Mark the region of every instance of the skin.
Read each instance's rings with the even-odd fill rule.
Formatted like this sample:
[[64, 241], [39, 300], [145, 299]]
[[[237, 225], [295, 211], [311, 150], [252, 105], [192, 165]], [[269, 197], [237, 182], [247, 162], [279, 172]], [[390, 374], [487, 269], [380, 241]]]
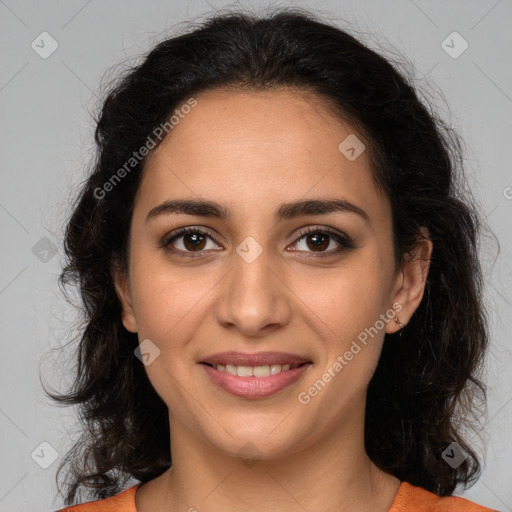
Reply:
[[[159, 477], [139, 487], [135, 497], [138, 512], [274, 510], [287, 511], [389, 511], [401, 481], [375, 467], [364, 450], [364, 416], [367, 387], [378, 362], [385, 332], [393, 333], [401, 327], [392, 320], [306, 405], [298, 402], [298, 393], [308, 390], [364, 330], [398, 302], [402, 307], [397, 317], [406, 325], [422, 299], [432, 247], [431, 240], [421, 241], [403, 268], [394, 265], [390, 206], [389, 199], [378, 191], [371, 176], [368, 150], [350, 162], [337, 147], [354, 130], [337, 118], [320, 98], [284, 89], [270, 92], [214, 90], [196, 96], [198, 104], [176, 125], [147, 161], [132, 217], [128, 272], [115, 271], [116, 288], [123, 307], [123, 324], [130, 332], [137, 332], [140, 340], [150, 339], [162, 352], [146, 369], [151, 383], [169, 408], [173, 466]], [[232, 396], [214, 385], [198, 362], [207, 355], [230, 350], [291, 352], [308, 358], [314, 363], [297, 383], [268, 398], [253, 400]], [[281, 203], [314, 198], [342, 198], [365, 210], [370, 222], [351, 212], [304, 216], [275, 223], [274, 212]], [[146, 221], [147, 212], [164, 201], [177, 198], [212, 199], [231, 209], [230, 220], [171, 213]], [[175, 256], [161, 245], [162, 238], [185, 226], [203, 228], [218, 239], [206, 239], [197, 258]], [[299, 236], [300, 229], [308, 226], [338, 230], [354, 240], [358, 248], [323, 258], [316, 255], [341, 247], [334, 238], [328, 238], [323, 249], [315, 249], [310, 236]], [[264, 251], [250, 264], [238, 255], [235, 249], [250, 235]], [[194, 246], [186, 236], [173, 241], [174, 249], [192, 252]], [[239, 457], [241, 448], [253, 461], [246, 465]]]

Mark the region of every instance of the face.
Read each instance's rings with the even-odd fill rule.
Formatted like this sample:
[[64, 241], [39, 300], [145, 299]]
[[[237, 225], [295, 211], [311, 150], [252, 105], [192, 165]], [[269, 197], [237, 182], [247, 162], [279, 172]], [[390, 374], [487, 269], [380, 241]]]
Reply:
[[[263, 458], [277, 458], [299, 451], [325, 438], [362, 430], [367, 387], [378, 361], [385, 334], [399, 330], [395, 315], [405, 324], [421, 301], [426, 272], [413, 262], [404, 268], [394, 266], [391, 210], [388, 198], [380, 193], [373, 182], [367, 148], [357, 158], [341, 144], [349, 136], [361, 138], [349, 125], [334, 117], [320, 99], [283, 90], [276, 92], [231, 92], [216, 90], [196, 96], [197, 105], [173, 127], [169, 135], [149, 157], [135, 202], [131, 226], [129, 273], [116, 275], [116, 284], [123, 307], [123, 326], [137, 334], [148, 356], [146, 370], [151, 383], [170, 409], [171, 432], [180, 428], [218, 450], [234, 455], [249, 442]], [[176, 200], [215, 202], [207, 207], [175, 206]], [[338, 208], [325, 208], [325, 201], [337, 202]]]

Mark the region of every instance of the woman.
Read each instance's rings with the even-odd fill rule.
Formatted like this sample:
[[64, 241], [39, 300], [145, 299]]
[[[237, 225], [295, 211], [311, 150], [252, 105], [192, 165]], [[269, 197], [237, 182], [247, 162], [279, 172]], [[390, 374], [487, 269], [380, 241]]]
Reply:
[[[457, 484], [471, 484], [480, 474], [480, 461], [461, 433], [478, 395], [486, 396], [479, 374], [489, 340], [477, 246], [481, 220], [465, 187], [458, 137], [426, 108], [404, 76], [385, 59], [343, 31], [295, 8], [264, 17], [233, 13], [217, 15], [189, 33], [163, 41], [113, 87], [105, 101], [96, 128], [98, 159], [80, 194], [67, 228], [65, 246], [69, 260], [60, 281], [79, 285], [88, 322], [80, 340], [76, 381], [67, 395], [53, 398], [81, 407], [85, 433], [67, 457], [72, 477], [65, 504], [72, 505], [81, 489], [90, 490], [91, 502], [63, 509], [76, 512], [103, 511], [143, 512], [240, 510], [491, 511], [452, 494]], [[123, 490], [130, 477], [140, 482]]]

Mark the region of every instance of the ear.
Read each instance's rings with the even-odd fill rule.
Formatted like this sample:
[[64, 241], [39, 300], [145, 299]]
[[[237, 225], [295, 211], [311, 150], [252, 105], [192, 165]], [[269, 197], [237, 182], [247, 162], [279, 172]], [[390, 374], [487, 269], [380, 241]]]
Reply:
[[122, 307], [122, 321], [125, 328], [132, 333], [137, 333], [137, 326], [132, 304], [132, 299], [127, 272], [122, 269], [117, 261], [112, 264], [112, 274], [116, 292]]
[[[392, 296], [393, 308], [397, 313], [396, 318], [404, 325], [406, 325], [421, 302], [424, 292], [426, 282], [430, 266], [430, 261], [433, 248], [433, 244], [429, 237], [429, 233], [427, 228], [421, 227], [421, 236], [415, 248], [408, 256], [396, 278]], [[386, 332], [391, 333], [397, 332], [400, 328], [399, 324], [395, 321], [387, 323]]]

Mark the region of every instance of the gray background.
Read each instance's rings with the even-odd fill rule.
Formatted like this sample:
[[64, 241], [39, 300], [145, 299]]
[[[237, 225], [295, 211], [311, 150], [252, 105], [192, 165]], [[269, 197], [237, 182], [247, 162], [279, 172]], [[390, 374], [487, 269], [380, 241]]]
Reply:
[[[0, 363], [0, 511], [48, 511], [63, 506], [53, 481], [58, 464], [73, 441], [76, 423], [71, 410], [53, 406], [42, 393], [39, 374], [53, 389], [63, 391], [70, 380], [72, 347], [62, 350], [61, 345], [73, 337], [75, 313], [58, 290], [57, 280], [62, 260], [62, 226], [69, 209], [69, 201], [82, 177], [93, 152], [91, 112], [96, 110], [101, 76], [115, 64], [138, 57], [178, 23], [191, 19], [200, 20], [217, 8], [233, 5], [257, 9], [259, 2], [230, 4], [223, 2], [117, 1], [28, 1], [0, 0], [0, 34], [2, 57], [0, 69], [1, 151], [0, 225], [2, 234], [0, 276], [0, 320], [2, 352]], [[509, 437], [512, 424], [512, 355], [508, 321], [512, 318], [511, 273], [512, 175], [510, 171], [510, 150], [512, 139], [512, 71], [510, 66], [512, 6], [511, 0], [447, 1], [404, 0], [312, 1], [294, 4], [312, 8], [341, 25], [368, 35], [367, 44], [384, 52], [401, 51], [416, 67], [416, 83], [425, 89], [447, 120], [459, 130], [465, 140], [469, 182], [498, 241], [488, 236], [481, 251], [487, 285], [486, 295], [492, 332], [492, 343], [486, 366], [489, 399], [483, 443], [475, 439], [475, 447], [485, 456], [482, 477], [470, 490], [458, 489], [456, 494], [503, 511], [512, 511], [512, 444]], [[441, 43], [456, 30], [470, 46], [456, 59], [444, 50]], [[47, 31], [58, 44], [57, 50], [44, 60], [39, 54], [51, 50], [51, 41], [40, 33]], [[455, 39], [453, 52], [461, 49], [462, 41]], [[39, 43], [38, 53], [30, 46]]]

